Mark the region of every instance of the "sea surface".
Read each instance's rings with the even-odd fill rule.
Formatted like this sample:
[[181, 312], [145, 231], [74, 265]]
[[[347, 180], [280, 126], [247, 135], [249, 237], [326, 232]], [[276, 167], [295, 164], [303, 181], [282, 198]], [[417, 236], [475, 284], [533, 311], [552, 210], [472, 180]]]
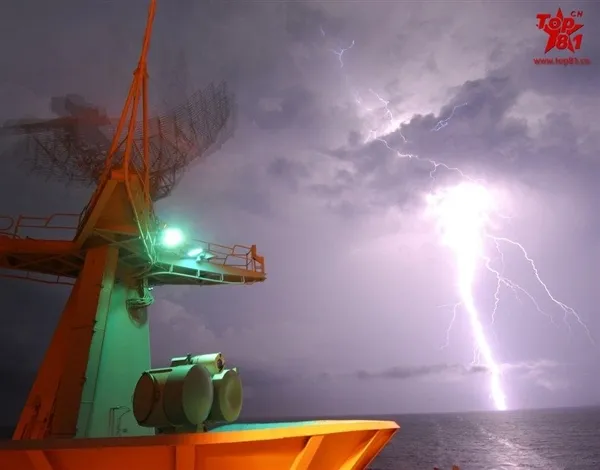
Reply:
[[373, 470], [403, 470], [432, 469], [436, 465], [440, 470], [451, 469], [453, 464], [459, 466], [461, 470], [526, 470], [536, 469], [545, 470], [600, 470], [600, 407], [544, 410], [531, 410], [499, 412], [451, 414], [423, 414], [389, 417], [399, 423], [401, 428], [369, 468]]
[[[600, 470], [600, 407], [544, 410], [531, 410], [500, 412], [404, 415], [372, 418], [395, 420], [402, 427], [383, 451], [370, 466], [369, 470], [432, 470], [435, 466], [442, 470], [450, 470], [453, 464], [459, 466], [461, 470]], [[10, 438], [11, 428], [0, 428], [0, 438]]]

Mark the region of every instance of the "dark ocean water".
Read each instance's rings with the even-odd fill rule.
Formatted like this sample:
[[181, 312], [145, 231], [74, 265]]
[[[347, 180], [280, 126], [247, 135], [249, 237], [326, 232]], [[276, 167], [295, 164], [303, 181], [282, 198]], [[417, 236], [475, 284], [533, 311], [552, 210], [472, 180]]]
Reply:
[[[430, 414], [395, 416], [375, 419], [391, 419], [401, 424], [401, 429], [368, 469], [373, 470], [432, 470], [434, 466], [450, 470], [453, 464], [459, 465], [461, 470], [600, 470], [600, 407], [594, 408], [513, 411], [496, 413]], [[8, 428], [0, 428], [0, 438], [9, 438], [12, 431]]]
[[453, 463], [463, 470], [527, 469], [554, 470], [600, 470], [600, 408], [586, 408], [518, 411], [483, 413], [412, 415], [389, 417], [400, 424], [401, 429], [369, 468], [373, 470], [404, 470], [431, 469], [435, 466], [450, 470]]

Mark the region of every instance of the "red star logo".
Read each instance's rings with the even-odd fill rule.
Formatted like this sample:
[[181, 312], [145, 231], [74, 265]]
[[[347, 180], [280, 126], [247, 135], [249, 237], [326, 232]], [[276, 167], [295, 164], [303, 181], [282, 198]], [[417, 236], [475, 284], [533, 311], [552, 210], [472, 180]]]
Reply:
[[565, 19], [561, 9], [559, 7], [554, 18], [544, 24], [543, 31], [547, 33], [549, 37], [544, 52], [547, 53], [556, 47], [559, 40], [565, 41], [567, 47], [563, 47], [574, 53], [575, 49], [570, 36], [583, 27], [583, 24], [577, 24], [572, 20], [572, 26], [565, 27]]

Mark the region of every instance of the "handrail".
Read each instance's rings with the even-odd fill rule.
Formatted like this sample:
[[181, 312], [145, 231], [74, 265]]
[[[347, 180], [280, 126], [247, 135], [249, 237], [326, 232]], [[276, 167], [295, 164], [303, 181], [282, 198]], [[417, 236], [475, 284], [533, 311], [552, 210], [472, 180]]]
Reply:
[[[21, 229], [38, 229], [61, 230], [70, 230], [77, 231], [80, 214], [70, 213], [56, 213], [46, 217], [19, 215], [16, 219], [11, 216], [0, 216], [0, 234], [14, 238], [32, 238], [27, 236], [23, 237], [20, 233]], [[76, 220], [76, 224], [61, 224], [53, 225], [52, 223], [56, 218], [71, 218]], [[8, 226], [2, 226], [2, 221], [8, 221]]]
[[188, 244], [185, 245], [189, 248], [201, 248], [203, 251], [211, 256], [207, 257], [207, 262], [217, 265], [241, 268], [247, 270], [265, 274], [264, 261], [264, 257], [258, 255], [256, 245], [248, 246], [237, 244], [230, 246], [199, 240], [193, 240]]
[[[247, 246], [238, 244], [228, 246], [216, 243], [198, 240], [192, 240], [185, 246], [189, 248], [200, 248], [209, 255], [207, 262], [216, 265], [235, 267], [265, 274], [264, 257], [258, 255], [256, 245]], [[69, 230], [76, 232], [79, 226], [80, 214], [70, 213], [56, 213], [46, 217], [20, 215], [16, 218], [9, 216], [0, 216], [0, 236], [6, 236], [19, 239], [23, 238], [36, 239], [22, 233], [23, 229]], [[65, 222], [53, 224], [62, 218], [73, 220], [73, 224]], [[148, 239], [153, 241], [156, 237], [147, 231]]]
[[4, 272], [4, 270], [0, 270], [0, 278], [4, 278], [24, 280], [46, 284], [59, 285], [63, 285], [72, 286], [75, 284], [75, 280], [61, 275], [47, 275], [51, 277], [50, 279], [40, 277], [33, 277], [34, 274], [40, 274], [33, 272], [29, 271], [25, 271], [25, 274], [20, 275], [12, 272]]

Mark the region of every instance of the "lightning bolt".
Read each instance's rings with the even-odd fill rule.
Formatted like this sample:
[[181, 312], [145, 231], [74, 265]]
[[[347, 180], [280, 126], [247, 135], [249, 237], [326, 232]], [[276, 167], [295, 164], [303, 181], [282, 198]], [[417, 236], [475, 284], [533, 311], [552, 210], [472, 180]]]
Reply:
[[[337, 49], [339, 50], [331, 49], [330, 52], [331, 52], [337, 56], [340, 64], [340, 68], [343, 68], [344, 66], [343, 58], [343, 54], [353, 48], [355, 44], [355, 42], [353, 39], [351, 43], [348, 47]], [[321, 31], [324, 33], [322, 29]]]
[[460, 301], [454, 308], [462, 307], [468, 315], [475, 346], [473, 363], [478, 363], [480, 355], [490, 374], [490, 393], [496, 409], [507, 410], [506, 398], [501, 382], [501, 370], [488, 340], [475, 303], [473, 288], [480, 261], [485, 258], [484, 238], [481, 236], [488, 222], [489, 204], [489, 197], [484, 187], [471, 183], [467, 183], [428, 194], [427, 199], [428, 207], [437, 220], [443, 243], [449, 247], [454, 254], [456, 264], [458, 293]]
[[[546, 295], [554, 305], [556, 305], [563, 313], [563, 320], [570, 330], [569, 318], [575, 318], [578, 324], [583, 328], [591, 342], [594, 343], [594, 340], [587, 326], [577, 311], [568, 305], [556, 298], [550, 289], [541, 277], [534, 260], [530, 256], [522, 244], [509, 238], [493, 236], [489, 234], [484, 235], [494, 241], [498, 252], [502, 254], [499, 244], [504, 243], [512, 246], [518, 249], [518, 250], [529, 265], [536, 281], [543, 289]], [[516, 289], [527, 295], [539, 312], [549, 317], [553, 323], [553, 318], [544, 312], [539, 306], [534, 297], [521, 287], [509, 279], [501, 277], [498, 285], [504, 285], [508, 287], [516, 293]], [[490, 272], [498, 273], [490, 268]], [[495, 314], [495, 308], [493, 313]]]
[[454, 117], [455, 113], [459, 108], [464, 107], [468, 105], [468, 103], [463, 103], [453, 107], [451, 114], [446, 118], [439, 121], [438, 122], [431, 130], [431, 131], [436, 132], [446, 127], [451, 119]]
[[[520, 301], [520, 294], [525, 296], [539, 313], [544, 315], [555, 325], [553, 316], [543, 310], [535, 296], [504, 274], [504, 255], [502, 244], [514, 248], [529, 265], [535, 279], [553, 305], [563, 312], [563, 319], [570, 330], [569, 317], [574, 318], [582, 326], [590, 340], [594, 342], [589, 330], [576, 310], [558, 299], [543, 280], [535, 262], [521, 243], [508, 238], [492, 235], [488, 229], [493, 215], [500, 217], [490, 191], [481, 183], [466, 174], [460, 169], [432, 159], [422, 158], [417, 155], [403, 152], [390, 146], [385, 136], [394, 132], [401, 137], [403, 145], [409, 142], [402, 132], [402, 122], [396, 119], [390, 107], [390, 101], [385, 99], [373, 90], [369, 90], [381, 104], [388, 125], [383, 133], [380, 129], [370, 131], [366, 141], [378, 141], [399, 158], [414, 159], [430, 165], [430, 180], [435, 183], [437, 170], [444, 170], [458, 174], [464, 181], [456, 186], [432, 191], [426, 197], [427, 211], [435, 217], [442, 241], [453, 252], [456, 268], [458, 301], [453, 307], [452, 318], [446, 332], [446, 347], [450, 342], [450, 333], [459, 311], [464, 310], [468, 317], [474, 342], [474, 352], [473, 365], [484, 365], [489, 372], [490, 397], [496, 410], [507, 410], [508, 406], [502, 383], [502, 368], [486, 336], [485, 329], [475, 300], [474, 284], [480, 269], [484, 269], [495, 277], [496, 285], [491, 313], [491, 324], [493, 326], [500, 303], [502, 288], [510, 290]], [[438, 132], [447, 127], [459, 108], [468, 106], [468, 102], [454, 106], [449, 116], [438, 121], [431, 131]], [[494, 260], [487, 254], [490, 249], [490, 243], [500, 262], [500, 268], [494, 267]], [[351, 46], [335, 52], [343, 69], [342, 55], [356, 44], [353, 40]], [[356, 98], [356, 102], [360, 107], [363, 101]], [[326, 35], [321, 27], [321, 34]]]

